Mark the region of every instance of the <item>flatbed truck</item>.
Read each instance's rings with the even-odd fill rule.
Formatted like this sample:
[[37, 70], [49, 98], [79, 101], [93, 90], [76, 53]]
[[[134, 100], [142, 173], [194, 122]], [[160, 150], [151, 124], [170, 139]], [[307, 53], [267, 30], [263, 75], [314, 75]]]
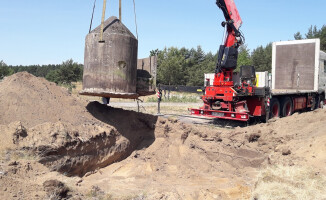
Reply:
[[[205, 79], [206, 85], [203, 97], [204, 106], [198, 109], [190, 109], [192, 115], [242, 121], [248, 121], [254, 118], [266, 121], [271, 118], [288, 116], [297, 111], [308, 111], [323, 107], [325, 103], [326, 77], [326, 53], [320, 50], [320, 39], [310, 39], [306, 40], [284, 41], [273, 43], [272, 58], [272, 71], [270, 76], [268, 72], [260, 72], [258, 81], [254, 66], [242, 66], [239, 73], [233, 73], [232, 80], [233, 85], [223, 87], [219, 86], [220, 91], [216, 91], [216, 81], [211, 81], [209, 77]], [[214, 80], [217, 76], [213, 75]], [[257, 86], [257, 82], [261, 83]]]

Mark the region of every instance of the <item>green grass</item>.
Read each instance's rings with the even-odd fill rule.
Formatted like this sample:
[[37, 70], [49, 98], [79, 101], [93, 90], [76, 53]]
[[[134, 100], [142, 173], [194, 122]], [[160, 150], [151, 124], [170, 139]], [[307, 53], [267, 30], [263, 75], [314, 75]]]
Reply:
[[[200, 101], [200, 95], [198, 94], [186, 93], [182, 93], [172, 92], [174, 93], [170, 94], [170, 98], [166, 98], [162, 97], [162, 102], [166, 102], [181, 103], [196, 103]], [[152, 96], [148, 98], [147, 97], [146, 102], [157, 102], [157, 96]]]

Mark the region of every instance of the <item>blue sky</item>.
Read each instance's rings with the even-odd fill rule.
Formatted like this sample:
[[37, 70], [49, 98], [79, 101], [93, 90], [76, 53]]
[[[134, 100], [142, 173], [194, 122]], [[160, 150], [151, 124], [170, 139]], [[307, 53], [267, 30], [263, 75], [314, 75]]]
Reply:
[[[0, 23], [1, 27], [0, 44], [0, 59], [10, 65], [53, 64], [57, 64], [71, 58], [79, 63], [83, 63], [85, 37], [88, 32], [94, 0], [18, 0], [12, 1], [0, 0]], [[139, 58], [147, 57], [152, 49], [161, 49], [172, 46], [192, 48], [201, 45], [205, 52], [216, 52], [222, 40], [223, 30], [220, 24], [224, 18], [221, 12], [215, 4], [215, 0], [136, 0], [136, 5], [139, 40]], [[235, 0], [237, 6], [243, 21], [242, 31], [246, 38], [246, 43], [250, 50], [273, 41], [292, 40], [294, 32], [306, 33], [311, 24], [321, 28], [326, 22], [325, 12], [326, 0], [320, 0], [309, 1], [297, 0]], [[134, 33], [136, 32], [132, 0], [122, 0], [123, 5], [122, 22]], [[113, 15], [118, 16], [118, 0], [107, 0], [106, 18]], [[93, 29], [100, 24], [103, 0], [97, 0], [93, 25]]]

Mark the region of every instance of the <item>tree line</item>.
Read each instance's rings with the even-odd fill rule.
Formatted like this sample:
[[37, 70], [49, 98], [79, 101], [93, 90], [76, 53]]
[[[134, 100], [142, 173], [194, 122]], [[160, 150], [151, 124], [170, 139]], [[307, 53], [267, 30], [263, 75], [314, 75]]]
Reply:
[[[175, 47], [165, 48], [162, 50], [158, 50], [151, 51], [151, 55], [158, 55], [157, 82], [166, 85], [175, 85], [198, 86], [203, 85], [205, 73], [213, 73], [215, 72], [218, 53], [212, 54], [211, 52], [205, 53], [202, 49], [200, 45], [196, 49], [178, 48]], [[239, 71], [240, 66], [245, 65], [254, 65], [257, 71], [270, 71], [271, 66], [272, 54], [272, 45], [271, 43], [265, 46], [260, 46], [254, 49], [252, 54], [246, 45], [242, 45], [239, 49], [238, 62], [237, 67], [235, 71]]]
[[[150, 55], [158, 55], [157, 82], [166, 85], [175, 85], [198, 86], [203, 85], [205, 73], [214, 73], [218, 54], [209, 52], [205, 53], [199, 45], [198, 47], [189, 49], [172, 47], [161, 50], [156, 49], [150, 52]], [[71, 59], [57, 65], [8, 66], [4, 61], [0, 61], [0, 80], [4, 77], [18, 72], [25, 71], [39, 77], [44, 77], [48, 80], [60, 84], [71, 84], [71, 82], [82, 81], [83, 65], [76, 63]], [[255, 66], [256, 71], [271, 71], [272, 55], [272, 43], [270, 43], [265, 46], [259, 46], [251, 51], [248, 49], [247, 45], [243, 45], [239, 48], [238, 63], [237, 71], [239, 71], [239, 67], [243, 65], [251, 65]], [[305, 39], [320, 38], [321, 42], [321, 50], [326, 50], [326, 24], [323, 27], [319, 29], [315, 26], [311, 26], [308, 31], [304, 36], [299, 32], [294, 34], [294, 39]]]
[[50, 81], [54, 82], [58, 84], [66, 84], [70, 85], [73, 82], [81, 81], [82, 80], [83, 70], [83, 65], [73, 61], [74, 60], [70, 59], [68, 60], [61, 63], [63, 64], [59, 64], [53, 65], [54, 64], [44, 65], [39, 65], [21, 66], [23, 65], [15, 66], [8, 66], [5, 62], [1, 60], [0, 63], [0, 81], [3, 77], [11, 75], [15, 73], [25, 71], [38, 77], [43, 77]]
[[[214, 73], [218, 54], [205, 53], [199, 45], [196, 49], [178, 48], [174, 47], [166, 48], [162, 50], [157, 49], [150, 52], [151, 55], [157, 55], [158, 57], [157, 82], [166, 85], [176, 85], [199, 86], [204, 84], [204, 73]], [[265, 46], [259, 46], [251, 51], [248, 48], [246, 44], [242, 45], [239, 49], [237, 69], [234, 71], [239, 71], [241, 65], [251, 65], [255, 66], [256, 71], [267, 71], [271, 72], [272, 62], [272, 43], [270, 43]], [[326, 50], [326, 24], [318, 30], [316, 26], [311, 26], [305, 36], [298, 32], [294, 34], [294, 39], [298, 40], [301, 39], [305, 39], [320, 38], [321, 44], [321, 50]]]

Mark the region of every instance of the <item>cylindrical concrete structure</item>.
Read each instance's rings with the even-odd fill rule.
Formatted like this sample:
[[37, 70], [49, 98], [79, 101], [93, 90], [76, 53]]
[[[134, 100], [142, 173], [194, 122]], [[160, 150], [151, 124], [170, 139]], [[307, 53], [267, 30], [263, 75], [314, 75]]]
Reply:
[[118, 98], [136, 98], [139, 96], [136, 92], [137, 74], [137, 60], [138, 42], [134, 35], [115, 17], [111, 17], [104, 22], [103, 41], [100, 41], [100, 34], [101, 30], [100, 26], [96, 28], [86, 36], [86, 40], [84, 61], [83, 90], [79, 93], [85, 95]]

